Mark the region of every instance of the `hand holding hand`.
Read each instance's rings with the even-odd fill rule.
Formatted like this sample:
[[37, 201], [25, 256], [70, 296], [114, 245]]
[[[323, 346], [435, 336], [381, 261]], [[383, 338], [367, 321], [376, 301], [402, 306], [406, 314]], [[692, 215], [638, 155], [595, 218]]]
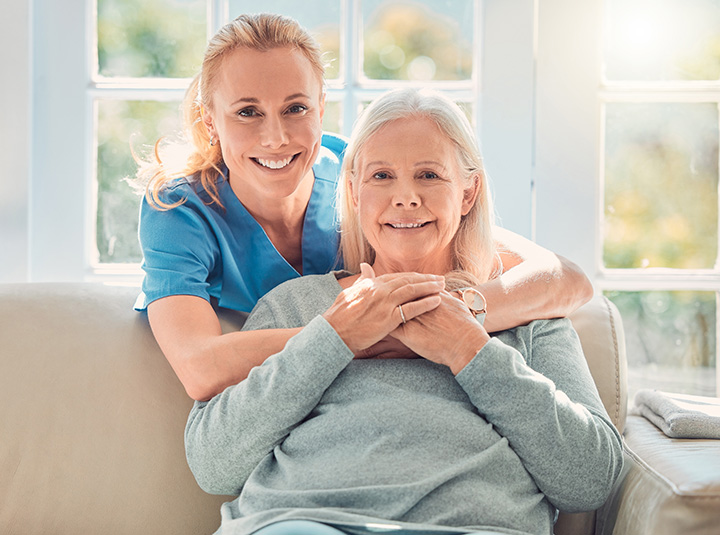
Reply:
[[[445, 285], [443, 276], [415, 273], [392, 273], [376, 277], [371, 267], [362, 263], [360, 276], [354, 284], [342, 291], [333, 304], [323, 315], [350, 349], [356, 354], [372, 346], [384, 338], [402, 324], [403, 318], [408, 321], [433, 309], [440, 304], [440, 293]], [[402, 304], [402, 314], [397, 306]]]
[[490, 339], [486, 330], [475, 318], [464, 303], [453, 293], [445, 291], [440, 293], [441, 304], [425, 314], [416, 317], [411, 321], [401, 325], [391, 334], [419, 355], [436, 363], [447, 365], [456, 374], [465, 366]]

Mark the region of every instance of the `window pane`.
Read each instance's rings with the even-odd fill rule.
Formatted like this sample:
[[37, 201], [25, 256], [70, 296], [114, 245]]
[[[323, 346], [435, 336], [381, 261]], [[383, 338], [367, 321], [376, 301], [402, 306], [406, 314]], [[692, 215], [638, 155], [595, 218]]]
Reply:
[[606, 108], [604, 264], [609, 268], [665, 267], [687, 269], [712, 269], [716, 263], [718, 238], [718, 109], [716, 104], [666, 103], [609, 103]]
[[607, 0], [606, 7], [605, 61], [606, 77], [610, 80], [716, 80], [720, 78], [720, 0]]
[[327, 64], [326, 71], [326, 79], [337, 79], [340, 75], [340, 17], [341, 2], [334, 0], [265, 0], [261, 2], [254, 0], [229, 0], [229, 13], [231, 19], [245, 13], [276, 13], [291, 17], [296, 20], [311, 33], [321, 46], [324, 52]]
[[200, 66], [206, 43], [206, 2], [202, 0], [97, 0], [98, 32], [98, 75], [106, 77], [193, 77]]
[[652, 388], [667, 391], [697, 395], [716, 396], [716, 294], [712, 292], [665, 291], [661, 292], [606, 292], [607, 296], [616, 304], [622, 316], [626, 338], [630, 398], [631, 402], [635, 392], [642, 388]]
[[98, 184], [97, 230], [96, 240], [100, 263], [115, 263], [138, 262], [142, 259], [137, 237], [137, 223], [140, 198], [124, 180], [128, 177], [133, 177], [137, 169], [130, 147], [137, 152], [149, 152], [156, 141], [161, 135], [180, 130], [179, 102], [99, 100], [97, 104], [98, 126], [97, 168]]
[[342, 105], [340, 102], [327, 100], [325, 107], [325, 110], [323, 120], [323, 130], [325, 131], [337, 133], [342, 133]]
[[371, 79], [424, 81], [431, 80], [466, 80], [472, 77], [474, 0], [367, 0], [362, 3], [364, 27], [364, 75]]

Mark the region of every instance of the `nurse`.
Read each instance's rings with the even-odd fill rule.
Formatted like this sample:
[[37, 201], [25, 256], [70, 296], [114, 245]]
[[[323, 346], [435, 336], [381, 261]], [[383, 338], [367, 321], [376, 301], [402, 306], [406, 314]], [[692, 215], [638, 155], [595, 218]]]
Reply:
[[[140, 167], [137, 180], [145, 186], [139, 230], [145, 276], [136, 309], [146, 310], [155, 338], [191, 398], [203, 401], [244, 379], [251, 369], [281, 350], [298, 329], [280, 329], [222, 334], [215, 306], [248, 313], [260, 297], [282, 282], [302, 275], [326, 273], [339, 265], [335, 195], [345, 142], [340, 136], [321, 132], [325, 95], [323, 82], [324, 67], [318, 45], [295, 20], [278, 15], [242, 15], [225, 26], [208, 43], [201, 70], [188, 90], [183, 106], [187, 143], [178, 159], [179, 147], [157, 148], [154, 160]], [[564, 316], [585, 302], [593, 292], [589, 282], [577, 266], [512, 233], [497, 229], [503, 275], [478, 288], [487, 300], [487, 326], [490, 331], [514, 327], [534, 319]], [[427, 274], [404, 274], [404, 292], [419, 303], [436, 301], [421, 299], [437, 291]], [[410, 351], [392, 338], [358, 351], [357, 357], [400, 355]], [[428, 311], [420, 306], [411, 309], [414, 317]]]

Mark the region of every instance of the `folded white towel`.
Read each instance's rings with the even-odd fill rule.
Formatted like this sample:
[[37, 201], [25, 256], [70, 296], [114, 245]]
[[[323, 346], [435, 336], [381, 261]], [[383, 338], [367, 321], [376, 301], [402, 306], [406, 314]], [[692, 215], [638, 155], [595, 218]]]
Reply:
[[668, 436], [674, 438], [701, 438], [720, 439], [720, 398], [714, 398], [671, 393], [648, 389], [644, 389], [637, 392], [635, 399], [635, 406], [631, 412], [643, 416], [654, 424]]

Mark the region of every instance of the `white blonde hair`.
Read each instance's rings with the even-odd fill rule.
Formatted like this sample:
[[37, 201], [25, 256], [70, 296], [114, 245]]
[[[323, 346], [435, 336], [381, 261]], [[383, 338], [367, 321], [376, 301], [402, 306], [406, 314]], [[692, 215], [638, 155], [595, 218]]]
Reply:
[[385, 125], [396, 120], [410, 118], [426, 118], [432, 120], [455, 147], [463, 180], [469, 187], [475, 179], [478, 183], [478, 194], [475, 202], [468, 213], [462, 218], [452, 243], [453, 268], [450, 273], [445, 274], [448, 288], [480, 284], [497, 275], [499, 264], [492, 236], [494, 213], [482, 159], [473, 129], [461, 109], [447, 97], [435, 91], [411, 88], [393, 90], [381, 96], [366, 108], [355, 124], [351, 138], [345, 152], [338, 191], [338, 204], [341, 234], [341, 252], [345, 268], [352, 272], [358, 272], [361, 262], [374, 263], [375, 252], [363, 234], [353, 201], [350, 185], [356, 178], [356, 165], [358, 156], [369, 139]]

